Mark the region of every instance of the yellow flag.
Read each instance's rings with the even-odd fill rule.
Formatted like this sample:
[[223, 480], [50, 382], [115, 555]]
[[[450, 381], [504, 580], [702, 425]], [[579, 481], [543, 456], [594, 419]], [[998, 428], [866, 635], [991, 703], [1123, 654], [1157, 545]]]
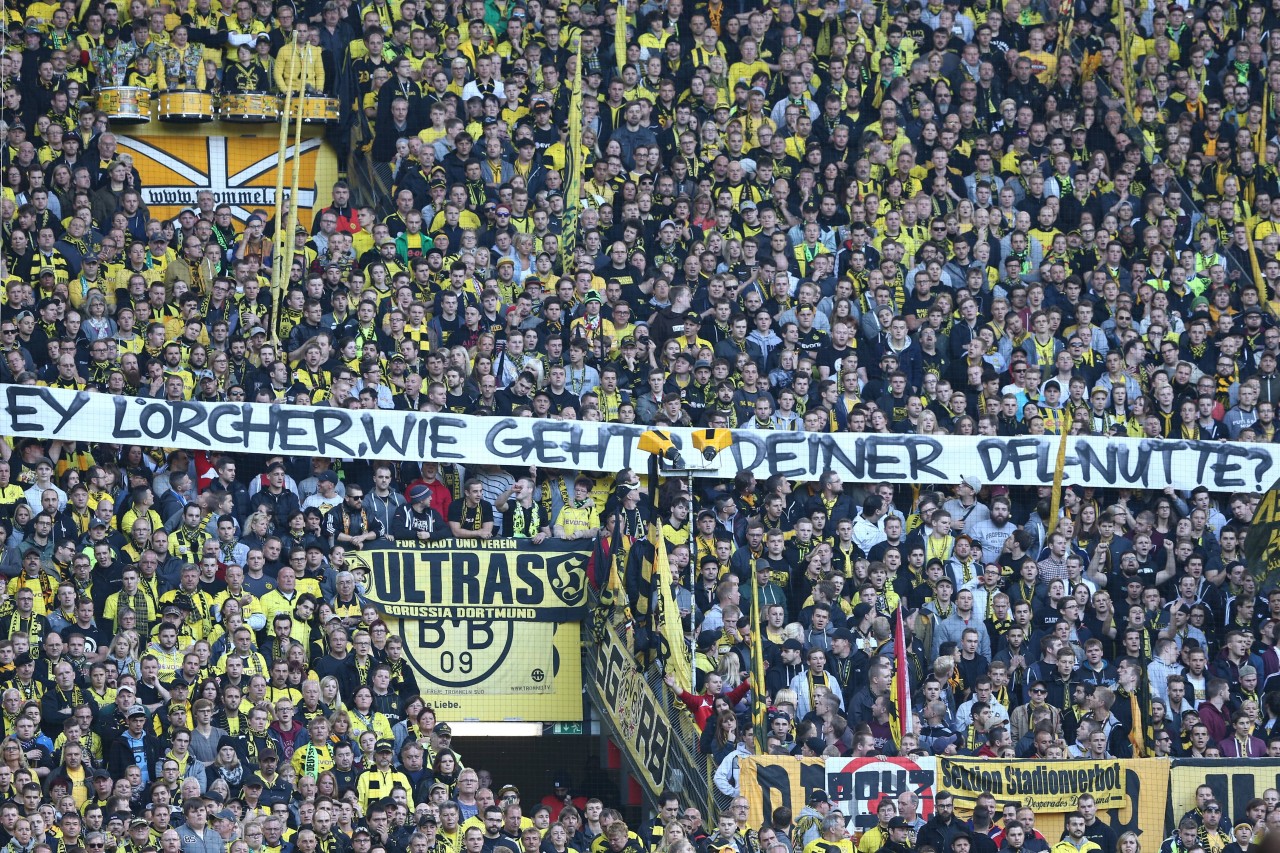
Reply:
[[657, 525], [650, 525], [650, 539], [654, 547], [653, 576], [658, 587], [660, 608], [658, 629], [666, 643], [668, 653], [666, 672], [673, 675], [679, 688], [693, 693], [692, 665], [689, 655], [688, 645], [685, 639], [681, 617], [673, 595], [671, 577], [665, 543]]
[[617, 3], [614, 40], [616, 64], [619, 71], [626, 65], [627, 29], [628, 6], [625, 0], [621, 0]]
[[566, 175], [565, 186], [565, 211], [562, 223], [561, 246], [561, 271], [567, 275], [572, 275], [578, 237], [582, 178], [584, 163], [582, 152], [583, 103], [581, 38], [579, 36], [576, 47], [576, 61], [572, 84], [568, 122], [568, 134], [565, 164]]
[[756, 742], [756, 749], [759, 754], [766, 754], [767, 730], [766, 720], [767, 712], [764, 674], [763, 649], [762, 641], [764, 621], [761, 611], [758, 571], [751, 570], [752, 580], [752, 604], [751, 608], [752, 658], [753, 725]]

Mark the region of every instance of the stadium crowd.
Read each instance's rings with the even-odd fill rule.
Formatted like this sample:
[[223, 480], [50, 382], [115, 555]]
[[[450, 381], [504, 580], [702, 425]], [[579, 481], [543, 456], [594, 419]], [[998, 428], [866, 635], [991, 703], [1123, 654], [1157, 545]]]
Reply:
[[[5, 5], [6, 49], [0, 59], [1, 381], [171, 400], [246, 401], [763, 430], [1001, 436], [1063, 433], [1251, 442], [1276, 440], [1280, 206], [1271, 57], [1280, 47], [1277, 3], [929, 0], [627, 3], [618, 44], [617, 7], [550, 0], [53, 2]], [[853, 841], [824, 793], [749, 830], [735, 768], [750, 750], [750, 690], [767, 694], [769, 751], [807, 755], [962, 754], [991, 757], [1280, 756], [1280, 592], [1243, 561], [1256, 495], [1068, 488], [1054, 517], [1048, 488], [991, 486], [978, 480], [909, 486], [739, 477], [697, 486], [542, 469], [250, 456], [29, 439], [0, 445], [0, 673], [0, 845], [5, 853], [645, 853], [852, 853]], [[659, 815], [636, 829], [559, 778], [540, 802], [463, 763], [396, 637], [362, 597], [366, 578], [347, 556], [391, 539], [639, 538], [647, 520], [641, 490], [654, 490], [674, 594], [696, 648], [697, 683], [671, 709], [693, 713], [727, 810], [710, 816], [663, 796]], [[172, 222], [150, 216], [140, 175], [93, 95], [117, 85], [238, 93], [300, 91], [304, 80], [355, 116], [350, 157], [371, 160], [393, 182], [388, 198], [362, 197], [343, 179], [296, 234], [277, 235], [271, 210], [236, 211], [207, 190]], [[1085, 797], [1061, 841], [1037, 834], [1033, 811], [985, 803], [963, 824], [940, 792], [927, 822], [910, 795], [885, 801], [858, 851], [1140, 853], [1136, 837], [1116, 837]], [[1226, 817], [1206, 787], [1164, 846], [1165, 853], [1236, 853], [1280, 824], [1275, 790]], [[893, 744], [888, 696], [892, 666], [906, 666], [917, 689], [911, 731]], [[569, 151], [566, 129], [581, 76], [584, 151]], [[766, 683], [752, 685], [751, 632], [764, 632]], [[281, 236], [297, 250], [286, 280], [272, 289]], [[910, 633], [906, 660], [890, 660], [898, 608]], [[564, 174], [582, 156], [581, 182]]]

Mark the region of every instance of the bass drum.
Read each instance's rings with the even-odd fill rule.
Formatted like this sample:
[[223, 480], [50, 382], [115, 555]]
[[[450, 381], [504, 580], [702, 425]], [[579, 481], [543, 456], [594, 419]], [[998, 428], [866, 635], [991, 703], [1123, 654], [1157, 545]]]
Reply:
[[98, 97], [98, 108], [108, 115], [110, 121], [117, 124], [139, 124], [151, 122], [151, 91], [140, 87], [106, 87], [99, 90]]
[[303, 97], [291, 99], [289, 119], [295, 122], [301, 110], [303, 124], [319, 124], [330, 125], [337, 124], [339, 117], [339, 103], [337, 99], [324, 97]]
[[177, 123], [199, 123], [212, 121], [214, 116], [213, 99], [211, 94], [194, 90], [188, 91], [171, 91], [160, 95], [158, 113], [160, 122]]
[[272, 122], [278, 120], [280, 113], [278, 98], [270, 95], [258, 93], [240, 94], [223, 95], [220, 113], [222, 120], [231, 122], [262, 123]]

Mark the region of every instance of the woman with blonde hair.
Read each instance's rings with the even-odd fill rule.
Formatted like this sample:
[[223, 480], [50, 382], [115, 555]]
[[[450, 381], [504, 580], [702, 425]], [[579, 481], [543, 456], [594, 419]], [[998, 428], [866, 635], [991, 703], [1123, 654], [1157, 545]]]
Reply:
[[[140, 663], [138, 656], [138, 640], [137, 633], [131, 629], [119, 632], [112, 641], [106, 661], [109, 666], [114, 666], [119, 674], [130, 674], [137, 678], [141, 678]], [[123, 609], [119, 616], [123, 625], [125, 613]], [[134, 616], [130, 610], [128, 615]]]
[[1141, 853], [1141, 845], [1137, 834], [1133, 831], [1126, 831], [1117, 838], [1116, 849], [1118, 853]]
[[798, 698], [796, 692], [790, 688], [784, 688], [776, 692], [774, 699], [774, 704], [778, 709], [787, 711], [794, 720]]
[[742, 682], [741, 662], [739, 657], [735, 654], [728, 654], [721, 657], [717, 671], [721, 676], [726, 689], [736, 688]]
[[245, 523], [244, 534], [239, 541], [251, 550], [262, 548], [270, 534], [271, 518], [266, 512], [258, 511], [249, 515]]
[[657, 848], [656, 853], [672, 853], [682, 845], [688, 847], [687, 835], [683, 825], [677, 820], [670, 820], [663, 826], [663, 834]]
[[337, 711], [345, 708], [340, 696], [340, 685], [335, 676], [326, 676], [320, 679], [320, 701], [326, 707]]
[[351, 745], [355, 750], [358, 732], [354, 731], [351, 718], [346, 708], [340, 708], [332, 713], [329, 718], [330, 738], [330, 746], [335, 747], [340, 744], [345, 743]]

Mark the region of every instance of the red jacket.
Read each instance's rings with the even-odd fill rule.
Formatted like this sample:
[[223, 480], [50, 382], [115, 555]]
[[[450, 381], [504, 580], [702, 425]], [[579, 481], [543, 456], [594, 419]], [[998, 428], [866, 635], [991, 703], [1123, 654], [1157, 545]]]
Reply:
[[[716, 696], [708, 693], [692, 694], [682, 690], [677, 690], [677, 696], [688, 708], [693, 715], [700, 730], [704, 729], [706, 724], [712, 713]], [[729, 702], [731, 706], [737, 704], [746, 694], [750, 687], [749, 681], [745, 677], [740, 685], [727, 693], [722, 694]]]

